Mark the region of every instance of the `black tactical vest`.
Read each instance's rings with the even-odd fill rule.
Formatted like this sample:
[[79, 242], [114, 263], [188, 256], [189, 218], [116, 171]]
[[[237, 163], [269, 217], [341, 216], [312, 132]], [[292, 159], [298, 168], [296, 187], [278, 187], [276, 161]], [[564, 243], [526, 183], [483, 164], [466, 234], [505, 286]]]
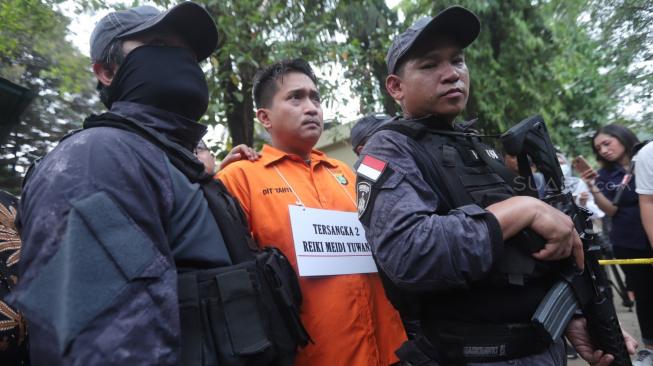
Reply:
[[[407, 313], [407, 318], [419, 318], [423, 328], [453, 322], [491, 324], [527, 323], [553, 282], [555, 277], [547, 274], [547, 266], [531, 258], [530, 253], [536, 250], [538, 245], [522, 233], [506, 242], [504, 253], [494, 266], [492, 273], [486, 280], [471, 284], [467, 289], [414, 293], [398, 289], [381, 273], [389, 297], [403, 315]], [[492, 204], [516, 195], [515, 190], [518, 177], [504, 166], [499, 154], [491, 147], [482, 143], [478, 135], [467, 130], [468, 126], [442, 129], [434, 128], [432, 119], [394, 121], [381, 128], [398, 132], [406, 135], [416, 164], [425, 180], [439, 195], [440, 203], [436, 214], [445, 215], [452, 209], [469, 204], [476, 204], [484, 208]]]
[[249, 232], [243, 211], [239, 204], [227, 191], [223, 184], [205, 173], [203, 164], [193, 158], [191, 152], [172, 142], [155, 130], [143, 126], [136, 121], [109, 113], [98, 116], [93, 116], [85, 121], [84, 128], [101, 127], [112, 127], [138, 134], [151, 142], [165, 152], [171, 163], [191, 181], [200, 185], [215, 220], [222, 234], [233, 265], [218, 268], [186, 271], [178, 274], [178, 291], [181, 331], [181, 351], [180, 364], [186, 366], [292, 366], [298, 346], [304, 346], [311, 340], [300, 319], [299, 314], [302, 298], [296, 274], [284, 255], [275, 248], [258, 249]]

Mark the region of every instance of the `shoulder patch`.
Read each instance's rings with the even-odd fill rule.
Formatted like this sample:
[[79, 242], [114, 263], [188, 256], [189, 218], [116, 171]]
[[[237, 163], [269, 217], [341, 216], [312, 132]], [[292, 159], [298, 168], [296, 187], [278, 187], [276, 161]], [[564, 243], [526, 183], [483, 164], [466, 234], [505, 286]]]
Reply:
[[371, 188], [372, 188], [370, 183], [364, 180], [361, 180], [357, 182], [356, 192], [357, 190], [357, 201], [358, 215], [360, 219], [363, 216], [370, 200], [371, 192]]
[[356, 172], [363, 177], [375, 182], [377, 181], [387, 166], [387, 162], [380, 160], [369, 155], [366, 155], [362, 160]]

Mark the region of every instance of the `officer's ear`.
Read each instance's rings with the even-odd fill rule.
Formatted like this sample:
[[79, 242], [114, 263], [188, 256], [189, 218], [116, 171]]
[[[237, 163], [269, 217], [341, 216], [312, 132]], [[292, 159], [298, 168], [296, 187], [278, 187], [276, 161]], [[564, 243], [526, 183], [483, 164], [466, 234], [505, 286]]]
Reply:
[[386, 89], [390, 96], [394, 99], [398, 101], [402, 100], [404, 95], [403, 91], [403, 87], [401, 77], [395, 74], [391, 74], [387, 76], [385, 83]]
[[272, 125], [271, 120], [269, 114], [270, 113], [269, 109], [263, 108], [259, 108], [256, 112], [256, 117], [266, 130], [270, 129]]
[[94, 63], [92, 66], [94, 74], [99, 82], [106, 87], [110, 86], [115, 75], [116, 70], [117, 66], [113, 65], [109, 65], [102, 63]]

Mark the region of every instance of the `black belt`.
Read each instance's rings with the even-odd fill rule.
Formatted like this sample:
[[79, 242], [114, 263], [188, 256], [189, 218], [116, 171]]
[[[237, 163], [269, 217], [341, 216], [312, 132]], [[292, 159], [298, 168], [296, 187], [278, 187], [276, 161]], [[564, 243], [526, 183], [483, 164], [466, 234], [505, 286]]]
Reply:
[[511, 360], [541, 353], [549, 347], [551, 343], [544, 329], [535, 323], [491, 324], [447, 323], [432, 327], [423, 324], [425, 339], [418, 339], [417, 344], [423, 352], [447, 365], [462, 365], [469, 362], [493, 362]]

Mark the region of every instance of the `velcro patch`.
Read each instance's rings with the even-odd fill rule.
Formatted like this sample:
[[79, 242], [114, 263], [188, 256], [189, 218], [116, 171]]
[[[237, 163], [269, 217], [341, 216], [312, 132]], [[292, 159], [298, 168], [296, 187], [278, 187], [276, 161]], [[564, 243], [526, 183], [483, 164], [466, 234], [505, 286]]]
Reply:
[[387, 162], [380, 160], [369, 155], [366, 155], [361, 162], [357, 170], [358, 174], [372, 181], [372, 182], [376, 182], [383, 172], [387, 166]]
[[358, 215], [360, 219], [363, 216], [370, 200], [371, 194], [371, 184], [366, 181], [362, 180], [357, 182], [357, 201]]

